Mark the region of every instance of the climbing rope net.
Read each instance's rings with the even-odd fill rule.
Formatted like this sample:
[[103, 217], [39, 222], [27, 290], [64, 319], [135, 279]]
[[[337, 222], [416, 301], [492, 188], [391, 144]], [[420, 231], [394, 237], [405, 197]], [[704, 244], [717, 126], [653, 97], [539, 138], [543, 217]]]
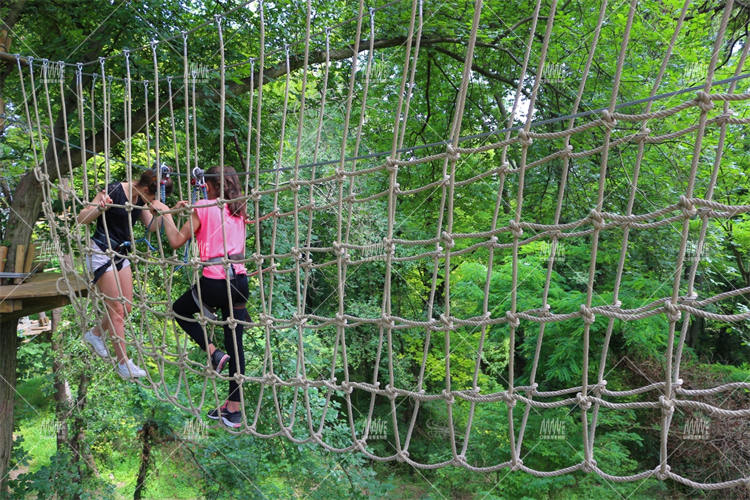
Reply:
[[[707, 396], [750, 389], [748, 382], [690, 389], [681, 386], [680, 367], [691, 316], [723, 322], [747, 321], [750, 313], [718, 314], [715, 305], [750, 293], [748, 287], [701, 299], [694, 284], [710, 221], [749, 213], [750, 206], [722, 204], [712, 200], [728, 134], [744, 130], [749, 93], [735, 92], [750, 44], [733, 54], [734, 74], [718, 82], [715, 75], [734, 3], [726, 2], [702, 87], [658, 94], [689, 9], [689, 0], [674, 17], [675, 27], [647, 99], [617, 105], [637, 3], [630, 1], [606, 109], [587, 110], [582, 100], [609, 10], [603, 0], [585, 54], [573, 105], [566, 115], [540, 121], [535, 107], [542, 91], [558, 4], [537, 2], [518, 59], [521, 69], [504, 128], [477, 136], [461, 136], [470, 86], [482, 84], [472, 69], [483, 18], [482, 1], [476, 1], [446, 140], [426, 147], [406, 141], [425, 18], [421, 2], [414, 0], [409, 10], [409, 23], [401, 50], [404, 65], [387, 105], [393, 108], [390, 151], [366, 151], [370, 86], [378, 37], [375, 20], [398, 2], [367, 9], [363, 1], [349, 26], [356, 26], [352, 46], [331, 48], [331, 29], [314, 30], [309, 0], [304, 35], [293, 44], [268, 49], [263, 3], [253, 11], [258, 20], [259, 54], [235, 65], [225, 62], [226, 25], [220, 17], [190, 32], [88, 63], [59, 63], [16, 57], [36, 167], [34, 172], [44, 192], [43, 209], [60, 253], [85, 257], [91, 229], [75, 224], [75, 213], [90, 204], [100, 179], [90, 179], [90, 168], [73, 169], [74, 165], [103, 166], [105, 184], [120, 163], [129, 182], [138, 162], [161, 165], [167, 155], [180, 199], [189, 199], [195, 188], [194, 168], [203, 168], [197, 129], [216, 117], [196, 110], [211, 103], [218, 112], [218, 164], [225, 165], [227, 122], [243, 119], [227, 91], [241, 91], [247, 106], [244, 191], [251, 217], [277, 211], [270, 221], [252, 226], [254, 244], [244, 262], [254, 274], [259, 313], [246, 323], [246, 337], [261, 332], [264, 354], [257, 373], [217, 375], [206, 360], [187, 357], [191, 347], [172, 322], [173, 284], [182, 266], [194, 282], [202, 267], [194, 252], [185, 259], [157, 244], [152, 251], [133, 241], [134, 294], [127, 326], [127, 344], [135, 360], [151, 368], [143, 383], [160, 398], [197, 415], [222, 401], [217, 384], [232, 377], [241, 385], [243, 421], [240, 433], [315, 443], [333, 452], [356, 451], [378, 461], [400, 460], [420, 469], [456, 465], [475, 471], [522, 470], [537, 476], [554, 476], [584, 470], [615, 482], [667, 477], [696, 488], [715, 489], [748, 484], [750, 477], [700, 484], [670, 470], [668, 440], [675, 410], [693, 410], [721, 416], [747, 417], [750, 409], [726, 409], [701, 400]], [[654, 468], [627, 476], [612, 475], [597, 466], [595, 440], [600, 415], [626, 409], [658, 412], [660, 424], [659, 461]], [[663, 380], [626, 391], [607, 387], [608, 352], [618, 324], [666, 317]], [[632, 234], [669, 226], [678, 229], [680, 244], [673, 270], [671, 293], [646, 299], [641, 307], [626, 309], [619, 300]], [[560, 470], [542, 471], [523, 465], [523, 442], [530, 411], [564, 407], [581, 412], [582, 460]], [[674, 195], [672, 204], [651, 211], [635, 212], [641, 167], [649, 149], [681, 139], [693, 146], [688, 168], [682, 173], [685, 191]], [[544, 362], [545, 327], [561, 322], [581, 325], [581, 385], [541, 391], [537, 375]], [[584, 276], [585, 300], [574, 308], [554, 310], [550, 297], [557, 251], [569, 238], [590, 241], [590, 264]], [[479, 465], [472, 458], [472, 421], [480, 404], [507, 414], [509, 456], [505, 462]], [[442, 404], [447, 412], [450, 458], [439, 462], [420, 461], [409, 454], [421, 406]], [[481, 312], [457, 315], [451, 271], [478, 255], [487, 256]], [[589, 166], [598, 164], [598, 190], [586, 214], [563, 223], [568, 176], [575, 165]], [[555, 169], [558, 181], [553, 220], [538, 221], [524, 203], [527, 176], [543, 168]], [[479, 183], [491, 186], [495, 209], [483, 232], [462, 232], [457, 201]], [[398, 203], [428, 196], [439, 198], [431, 239], [412, 239], [399, 225]], [[543, 286], [532, 285], [539, 296], [538, 307], [519, 310], [519, 291], [524, 289], [523, 249], [541, 241], [550, 245]], [[501, 391], [485, 392], [479, 387], [486, 339], [497, 330], [507, 336], [509, 357]], [[422, 296], [422, 310], [410, 315], [399, 307], [394, 285], [401, 269], [416, 262], [431, 274]], [[597, 249], [606, 239], [621, 240], [611, 302], [597, 305]], [[217, 30], [219, 66], [203, 82], [190, 62], [189, 41], [201, 30]], [[412, 387], [396, 387], [399, 335], [417, 334], [423, 343], [420, 371]], [[383, 289], [371, 291], [381, 303], [377, 311], [349, 310], [346, 277], [361, 268], [372, 274]], [[369, 377], [359, 381], [350, 374], [347, 333], [356, 329], [378, 339]], [[628, 194], [619, 211], [606, 211], [612, 156], [630, 150]], [[380, 457], [369, 445], [376, 400], [389, 403], [394, 452]], [[516, 360], [521, 332], [538, 331], [528, 385], [516, 385]], [[324, 271], [335, 277], [333, 313], [321, 316], [310, 304], [316, 281]], [[493, 270], [502, 259], [511, 264], [509, 297], [501, 309], [490, 301]], [[437, 344], [444, 354], [444, 388], [427, 392], [426, 363]], [[338, 400], [352, 441], [344, 444], [329, 441], [329, 407]], [[104, 315], [102, 293], [90, 284], [87, 298], [70, 293], [84, 328], [92, 307]], [[161, 76], [162, 58], [171, 57], [165, 46], [181, 49], [183, 75]], [[347, 51], [350, 67], [348, 83], [330, 81], [336, 50]], [[283, 109], [264, 109], [264, 83], [280, 76], [274, 89], [283, 93]], [[435, 181], [407, 189], [413, 171], [432, 167]], [[470, 383], [455, 383], [451, 366], [471, 361]], [[212, 319], [200, 314], [199, 321], [208, 329], [241, 323], [237, 318]], [[328, 158], [331, 131], [325, 120], [338, 115], [336, 136], [341, 148]], [[376, 218], [384, 223], [378, 231], [369, 224], [370, 240], [358, 238], [357, 225]], [[330, 370], [310, 373], [309, 356], [328, 356]], [[701, 145], [708, 134], [719, 134], [712, 161]], [[691, 223], [699, 226], [694, 259], [687, 256]], [[470, 340], [472, 360], [456, 359], [455, 346]], [[370, 398], [361, 427], [354, 393]], [[327, 100], [334, 86], [346, 95], [335, 112]], [[155, 274], [165, 282], [161, 294], [142, 285]], [[75, 263], [67, 266], [66, 280], [77, 274], [90, 283], [91, 277]], [[463, 429], [453, 419], [456, 406], [468, 409]], [[328, 351], [309, 341], [315, 334], [331, 340]], [[61, 217], [51, 205], [61, 195], [68, 210]], [[133, 55], [141, 56], [137, 75], [150, 74], [149, 80], [133, 77]], [[535, 132], [544, 123], [559, 123], [559, 131]], [[53, 123], [52, 107], [63, 107], [63, 122]], [[600, 139], [597, 148], [576, 148], [593, 137]], [[269, 155], [266, 134], [273, 134], [275, 151]], [[178, 384], [167, 384], [165, 375], [178, 372]], [[284, 342], [289, 359], [279, 358], [279, 342]], [[593, 329], [597, 316], [604, 318], [607, 327]], [[273, 169], [261, 162], [273, 154]], [[245, 70], [240, 83], [231, 71]], [[602, 352], [592, 352], [593, 335]], [[60, 78], [50, 85], [52, 71]], [[638, 113], [624, 112], [638, 104]], [[123, 206], [134, 217], [133, 205]]]

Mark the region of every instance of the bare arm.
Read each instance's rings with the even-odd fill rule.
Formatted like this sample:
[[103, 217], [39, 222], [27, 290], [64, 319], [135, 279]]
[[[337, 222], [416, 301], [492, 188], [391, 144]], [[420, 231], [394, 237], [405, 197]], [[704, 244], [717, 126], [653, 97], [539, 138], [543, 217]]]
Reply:
[[[191, 239], [194, 233], [200, 226], [200, 220], [195, 210], [193, 210], [188, 221], [179, 230], [173, 219], [171, 214], [166, 214], [162, 216], [164, 223], [165, 232], [171, 248], [178, 248], [184, 245], [187, 241]], [[155, 208], [162, 210], [167, 208], [164, 204], [154, 202]], [[181, 201], [175, 205], [175, 208], [187, 205], [187, 202]]]
[[105, 191], [100, 191], [92, 201], [92, 205], [82, 209], [77, 216], [77, 222], [80, 224], [87, 224], [97, 219], [101, 213], [107, 210], [107, 204], [111, 204], [112, 200]]

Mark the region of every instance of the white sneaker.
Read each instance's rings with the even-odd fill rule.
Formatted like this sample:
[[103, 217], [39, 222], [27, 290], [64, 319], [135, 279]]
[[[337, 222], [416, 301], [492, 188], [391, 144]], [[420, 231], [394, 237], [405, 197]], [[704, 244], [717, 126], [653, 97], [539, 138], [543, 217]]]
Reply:
[[117, 369], [117, 373], [124, 379], [142, 378], [147, 375], [146, 371], [135, 365], [131, 359], [129, 359], [124, 363], [118, 363]]
[[109, 354], [107, 348], [103, 340], [100, 336], [93, 334], [93, 328], [84, 334], [83, 338], [90, 350], [99, 356], [104, 359], [109, 359]]

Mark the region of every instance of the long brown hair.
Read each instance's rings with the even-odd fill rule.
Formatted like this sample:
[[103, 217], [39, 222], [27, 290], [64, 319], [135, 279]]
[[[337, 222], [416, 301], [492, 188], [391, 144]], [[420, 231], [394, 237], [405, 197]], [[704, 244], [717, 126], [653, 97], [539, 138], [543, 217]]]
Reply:
[[[153, 169], [146, 169], [141, 175], [136, 184], [137, 188], [145, 190], [151, 195], [158, 195], [160, 190], [157, 181], [157, 172]], [[171, 177], [162, 178], [165, 183], [165, 193], [167, 196], [171, 194], [173, 189], [173, 182]]]
[[232, 167], [226, 166], [223, 167], [224, 179], [223, 193], [221, 190], [221, 167], [215, 166], [209, 169], [206, 173], [206, 182], [211, 183], [214, 188], [219, 194], [220, 198], [227, 199], [236, 199], [227, 204], [231, 215], [238, 217], [246, 218], [246, 200], [235, 200], [242, 196], [239, 178], [236, 171]]

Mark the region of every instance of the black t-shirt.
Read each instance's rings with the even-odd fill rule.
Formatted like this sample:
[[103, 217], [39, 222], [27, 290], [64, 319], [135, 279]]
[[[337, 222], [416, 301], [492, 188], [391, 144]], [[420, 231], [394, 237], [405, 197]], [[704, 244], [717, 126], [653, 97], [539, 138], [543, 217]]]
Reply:
[[[122, 207], [109, 207], [103, 214], [98, 217], [95, 231], [93, 238], [96, 243], [103, 251], [107, 249], [107, 234], [114, 250], [124, 243], [131, 241], [132, 228], [128, 218], [128, 213], [126, 209]], [[107, 192], [111, 199], [113, 204], [124, 205], [127, 201], [127, 197], [122, 186], [122, 182], [115, 182], [107, 185]], [[141, 217], [141, 209], [134, 209], [131, 214], [133, 226]], [[144, 206], [144, 201], [138, 196], [135, 205], [139, 207]], [[104, 219], [106, 219], [106, 230], [105, 228]]]

